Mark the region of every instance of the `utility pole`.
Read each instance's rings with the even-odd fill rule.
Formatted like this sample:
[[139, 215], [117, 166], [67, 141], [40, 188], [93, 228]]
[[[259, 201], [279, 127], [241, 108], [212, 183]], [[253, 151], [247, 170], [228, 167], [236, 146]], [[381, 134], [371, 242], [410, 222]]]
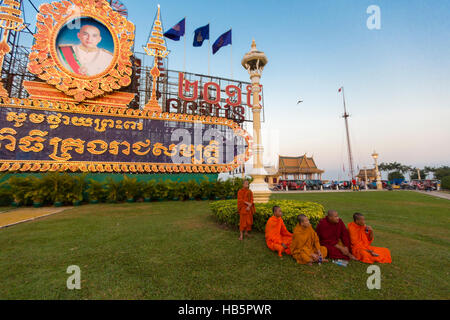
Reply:
[[342, 91], [344, 109], [344, 113], [343, 117], [345, 120], [346, 132], [348, 151], [349, 165], [351, 177], [351, 180], [353, 180], [354, 176], [353, 155], [352, 154], [349, 130], [348, 118], [351, 116], [347, 113], [346, 105], [344, 89], [344, 87], [343, 87], [339, 90]]

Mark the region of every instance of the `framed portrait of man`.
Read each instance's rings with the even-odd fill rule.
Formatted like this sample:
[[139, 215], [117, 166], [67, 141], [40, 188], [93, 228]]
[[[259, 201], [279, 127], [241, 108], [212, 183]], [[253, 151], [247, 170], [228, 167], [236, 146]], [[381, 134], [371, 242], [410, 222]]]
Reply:
[[113, 65], [115, 48], [113, 36], [108, 28], [98, 20], [91, 17], [80, 17], [67, 22], [57, 33], [55, 46], [59, 65], [72, 74], [83, 77], [99, 77], [105, 74]]

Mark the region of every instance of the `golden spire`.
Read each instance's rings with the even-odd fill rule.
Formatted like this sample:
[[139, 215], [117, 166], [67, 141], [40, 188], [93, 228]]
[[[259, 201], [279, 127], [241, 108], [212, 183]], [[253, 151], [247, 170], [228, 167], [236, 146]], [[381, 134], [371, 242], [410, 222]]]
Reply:
[[162, 109], [157, 100], [156, 95], [156, 90], [157, 80], [160, 76], [160, 72], [158, 68], [158, 60], [161, 59], [166, 58], [170, 52], [167, 49], [164, 38], [162, 24], [160, 20], [160, 5], [158, 4], [157, 16], [154, 22], [147, 46], [144, 48], [147, 54], [154, 57], [154, 65], [151, 71], [151, 74], [153, 79], [152, 90], [152, 94], [151, 98], [144, 108], [144, 110], [154, 111], [158, 112], [162, 112]]

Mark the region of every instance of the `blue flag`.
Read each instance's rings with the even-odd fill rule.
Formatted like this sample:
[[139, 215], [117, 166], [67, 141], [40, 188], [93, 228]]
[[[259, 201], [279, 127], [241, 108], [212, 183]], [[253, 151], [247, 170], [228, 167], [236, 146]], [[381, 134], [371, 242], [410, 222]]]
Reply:
[[196, 47], [201, 47], [204, 41], [205, 40], [209, 40], [209, 24], [195, 30], [194, 37], [193, 46]]
[[232, 43], [232, 31], [230, 28], [230, 30], [220, 36], [215, 42], [212, 47], [213, 51], [213, 55], [214, 54], [221, 48], [227, 45], [231, 45]]
[[165, 37], [175, 41], [179, 41], [181, 36], [184, 36], [185, 34], [185, 19], [184, 17], [181, 21], [165, 33], [164, 34]]

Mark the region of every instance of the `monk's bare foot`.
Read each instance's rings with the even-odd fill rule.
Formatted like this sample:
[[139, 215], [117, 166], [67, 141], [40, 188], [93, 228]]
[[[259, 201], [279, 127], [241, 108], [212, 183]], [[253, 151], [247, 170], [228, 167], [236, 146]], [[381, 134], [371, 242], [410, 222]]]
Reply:
[[323, 259], [322, 262], [325, 263], [330, 261], [327, 259]]
[[250, 238], [251, 238], [251, 235], [247, 233], [246, 232], [245, 237]]
[[355, 256], [351, 255], [349, 256], [351, 260], [356, 260], [354, 261], [358, 260]]
[[243, 237], [242, 234], [239, 238], [240, 241], [243, 241]]
[[307, 263], [308, 266], [312, 266], [313, 264], [314, 263], [311, 262]]

